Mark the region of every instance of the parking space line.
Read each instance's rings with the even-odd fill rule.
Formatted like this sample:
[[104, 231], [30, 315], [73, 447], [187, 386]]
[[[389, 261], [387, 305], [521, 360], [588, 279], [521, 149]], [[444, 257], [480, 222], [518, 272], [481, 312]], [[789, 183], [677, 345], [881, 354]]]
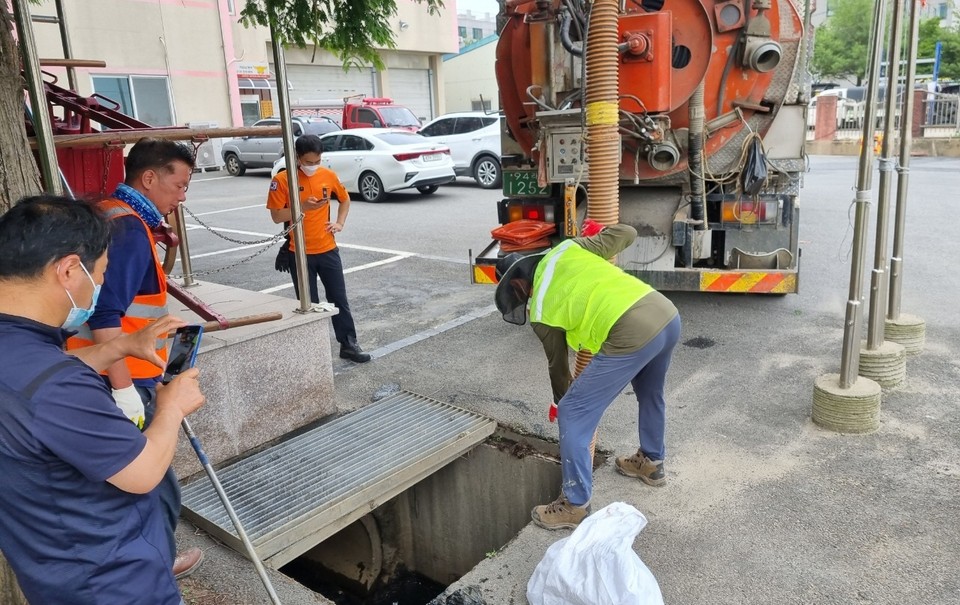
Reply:
[[[388, 264], [396, 262], [414, 256], [413, 254], [402, 254], [385, 259], [350, 268], [343, 271], [344, 274], [351, 273]], [[266, 289], [260, 290], [259, 293], [269, 294], [294, 287], [292, 283], [288, 283], [283, 285], [271, 287]]]
[[191, 260], [224, 254], [270, 245], [273, 244], [250, 244], [246, 245], [205, 253], [197, 254], [190, 253]]
[[191, 186], [198, 183], [202, 183], [219, 180], [237, 178], [231, 175], [229, 176], [224, 176], [208, 178], [198, 179], [195, 181], [191, 179]]
[[384, 265], [415, 256], [414, 254], [401, 254], [385, 259], [350, 268], [344, 270], [344, 274], [351, 273], [366, 269]]
[[187, 224], [187, 230], [200, 230], [207, 229], [218, 232], [228, 233], [258, 237], [273, 237], [277, 233], [264, 233], [215, 227], [204, 227], [199, 225]]
[[[338, 243], [337, 246], [341, 248], [358, 250], [392, 255], [402, 258], [412, 257], [458, 264], [467, 264], [469, 260], [444, 257], [433, 255], [353, 244]], [[272, 237], [277, 234], [213, 227], [209, 227], [212, 231], [265, 238]], [[263, 245], [273, 245], [272, 244], [253, 244], [200, 254], [192, 254], [190, 258], [201, 258], [239, 251]], [[202, 226], [188, 223], [186, 227], [188, 231], [203, 230]], [[386, 259], [386, 262], [395, 262], [394, 258]], [[361, 267], [377, 266], [373, 263]]]
[[[437, 326], [428, 329], [394, 342], [387, 344], [369, 352], [372, 358], [379, 358], [409, 346], [463, 325], [477, 319], [487, 316], [498, 310], [495, 305], [490, 305], [475, 310]], [[357, 364], [349, 364], [349, 366], [342, 366], [337, 369], [337, 374], [345, 370], [353, 369]]]
[[193, 213], [194, 216], [205, 216], [242, 210], [256, 208], [265, 208], [265, 204], [257, 204], [255, 205], [251, 205], [240, 207], [197, 213]]
[[419, 254], [411, 252], [388, 249], [359, 245], [338, 243], [339, 248], [340, 247], [351, 249], [397, 255], [420, 256]]

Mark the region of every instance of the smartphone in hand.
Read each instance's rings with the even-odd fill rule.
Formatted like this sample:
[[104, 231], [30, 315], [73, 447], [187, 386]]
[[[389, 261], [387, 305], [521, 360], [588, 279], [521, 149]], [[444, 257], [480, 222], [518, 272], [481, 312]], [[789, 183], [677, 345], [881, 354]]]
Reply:
[[178, 328], [173, 337], [173, 343], [169, 352], [167, 365], [162, 380], [162, 384], [167, 384], [177, 375], [194, 366], [203, 330], [202, 325], [189, 325]]

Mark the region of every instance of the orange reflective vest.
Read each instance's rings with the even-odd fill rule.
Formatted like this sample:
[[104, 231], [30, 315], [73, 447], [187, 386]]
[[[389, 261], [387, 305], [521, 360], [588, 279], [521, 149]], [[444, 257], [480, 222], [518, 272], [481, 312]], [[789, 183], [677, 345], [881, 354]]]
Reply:
[[[124, 334], [135, 332], [168, 313], [167, 302], [167, 287], [162, 265], [156, 250], [156, 244], [151, 230], [135, 211], [125, 203], [115, 199], [106, 199], [98, 206], [108, 220], [113, 220], [130, 215], [136, 216], [141, 222], [148, 236], [157, 274], [159, 291], [154, 294], [138, 294], [127, 308], [121, 320], [121, 328]], [[125, 362], [133, 379], [147, 379], [160, 377], [164, 369], [149, 362], [127, 356]], [[94, 344], [89, 326], [85, 323], [76, 335], [68, 339], [66, 349], [71, 350]], [[165, 362], [167, 358], [166, 339], [156, 339], [156, 352]], [[123, 262], [119, 259], [112, 262]]]

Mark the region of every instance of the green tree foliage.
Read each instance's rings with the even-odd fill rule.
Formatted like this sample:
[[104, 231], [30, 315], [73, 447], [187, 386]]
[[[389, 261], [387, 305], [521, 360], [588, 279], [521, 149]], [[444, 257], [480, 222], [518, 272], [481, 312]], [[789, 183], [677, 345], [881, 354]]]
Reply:
[[[310, 45], [332, 52], [343, 62], [345, 69], [352, 65], [372, 64], [377, 67], [383, 66], [377, 49], [395, 48], [394, 34], [390, 21], [397, 12], [395, 0], [247, 0], [241, 16], [245, 25], [273, 26], [275, 36], [285, 44], [303, 47]], [[443, 5], [443, 0], [414, 0], [418, 3], [426, 5], [430, 14], [436, 14]]]
[[862, 82], [866, 71], [874, 0], [835, 0], [831, 5], [833, 12], [827, 21], [816, 30], [811, 71], [820, 81], [835, 78], [854, 78], [859, 86]]
[[[918, 58], [934, 58], [936, 43], [941, 42], [941, 61], [939, 79], [960, 80], [960, 30], [956, 26], [948, 28], [941, 27], [939, 18], [932, 18], [921, 22], [920, 26], [918, 48]], [[930, 66], [919, 66], [917, 74], [928, 75], [932, 71]]]

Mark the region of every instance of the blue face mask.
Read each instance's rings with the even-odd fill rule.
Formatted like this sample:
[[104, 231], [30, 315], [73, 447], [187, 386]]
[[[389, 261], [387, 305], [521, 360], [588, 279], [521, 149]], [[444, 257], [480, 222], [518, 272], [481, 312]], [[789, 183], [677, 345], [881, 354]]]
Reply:
[[72, 304], [73, 305], [61, 327], [65, 330], [74, 331], [84, 324], [91, 316], [95, 309], [102, 286], [96, 284], [82, 263], [80, 265], [86, 275], [94, 286], [92, 298], [89, 308], [82, 309], [78, 307], [69, 291], [65, 290]]

